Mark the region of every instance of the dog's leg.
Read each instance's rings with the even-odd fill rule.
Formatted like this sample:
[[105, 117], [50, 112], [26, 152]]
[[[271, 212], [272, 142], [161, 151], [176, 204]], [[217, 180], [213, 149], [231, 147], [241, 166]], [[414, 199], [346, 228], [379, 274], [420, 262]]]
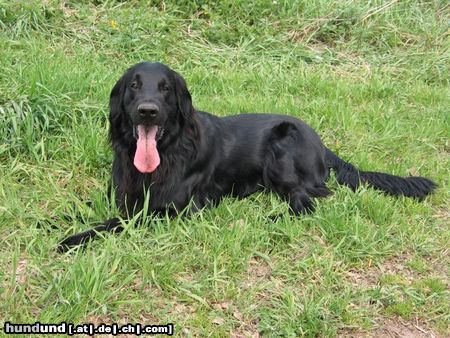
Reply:
[[286, 182], [273, 182], [276, 186], [272, 190], [278, 194], [281, 198], [285, 200], [289, 203], [290, 209], [291, 214], [296, 215], [311, 213], [315, 210], [314, 203], [310, 196], [301, 186], [297, 186], [290, 189], [286, 189], [287, 187]]
[[291, 213], [295, 215], [310, 213], [314, 211], [315, 207], [312, 197], [323, 197], [331, 194], [324, 182], [327, 175], [326, 166], [316, 149], [317, 147], [314, 143], [314, 139], [309, 139], [300, 133], [296, 126], [290, 123], [283, 123], [273, 128], [267, 147], [266, 158], [263, 173], [263, 180], [266, 187], [277, 194], [289, 203]]
[[301, 179], [296, 171], [294, 164], [294, 160], [288, 156], [281, 158], [269, 162], [264, 169], [264, 185], [270, 190], [279, 195], [279, 197], [288, 202], [292, 213], [296, 215], [309, 213], [314, 211], [314, 205], [306, 189], [302, 184]]
[[80, 245], [84, 245], [91, 240], [98, 236], [98, 233], [106, 231], [107, 232], [120, 233], [124, 228], [120, 224], [120, 220], [117, 218], [113, 218], [106, 221], [102, 224], [84, 232], [70, 236], [65, 239], [59, 244], [58, 248], [58, 252], [65, 252], [71, 248]]

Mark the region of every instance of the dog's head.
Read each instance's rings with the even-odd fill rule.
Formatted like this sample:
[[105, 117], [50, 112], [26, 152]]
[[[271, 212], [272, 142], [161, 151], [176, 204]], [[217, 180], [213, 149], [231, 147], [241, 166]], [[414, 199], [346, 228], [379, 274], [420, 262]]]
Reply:
[[183, 78], [164, 64], [143, 62], [128, 69], [115, 85], [110, 96], [110, 136], [113, 144], [118, 141], [126, 145], [136, 146], [134, 158], [134, 165], [141, 173], [149, 173], [155, 171], [160, 162], [160, 150], [166, 147], [185, 129], [190, 127], [195, 117], [190, 94]]

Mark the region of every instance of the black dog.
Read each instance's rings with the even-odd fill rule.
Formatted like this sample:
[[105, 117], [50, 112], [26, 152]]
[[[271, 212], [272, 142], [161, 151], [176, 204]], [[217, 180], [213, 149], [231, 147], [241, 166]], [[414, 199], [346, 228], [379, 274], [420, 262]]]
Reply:
[[[314, 211], [312, 198], [328, 196], [330, 192], [325, 184], [331, 169], [335, 170], [338, 182], [354, 190], [361, 184], [366, 184], [389, 194], [406, 196], [421, 199], [433, 191], [435, 184], [424, 177], [399, 177], [383, 173], [360, 171], [350, 164], [344, 161], [323, 145], [319, 137], [311, 128], [301, 121], [292, 117], [269, 114], [248, 114], [221, 118], [194, 109], [185, 81], [179, 74], [162, 64], [144, 62], [131, 67], [115, 85], [110, 95], [110, 138], [115, 155], [112, 172], [114, 189], [117, 204], [124, 215], [137, 212], [142, 209], [145, 201], [145, 191], [150, 190], [149, 210], [154, 213], [167, 213], [172, 216], [189, 206], [191, 212], [217, 202], [226, 195], [242, 198], [262, 189], [272, 191], [288, 202], [293, 215]], [[122, 230], [118, 217], [114, 218], [91, 230], [68, 237], [59, 246], [62, 251], [91, 239], [100, 231], [118, 232]]]

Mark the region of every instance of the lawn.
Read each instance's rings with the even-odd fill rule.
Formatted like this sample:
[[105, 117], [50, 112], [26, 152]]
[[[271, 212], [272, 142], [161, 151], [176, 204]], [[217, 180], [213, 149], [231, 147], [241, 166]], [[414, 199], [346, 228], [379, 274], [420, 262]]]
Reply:
[[[0, 0], [0, 326], [6, 323], [130, 323], [159, 324], [174, 323], [176, 336], [252, 337], [263, 336], [341, 336], [450, 335], [449, 272], [450, 62], [448, 21], [450, 10], [447, 1], [329, 1], [325, 0], [201, 1], [17, 1]], [[204, 210], [188, 218], [131, 220], [119, 236], [106, 235], [83, 251], [58, 254], [55, 249], [61, 238], [91, 227], [93, 223], [118, 215], [107, 193], [112, 157], [108, 141], [108, 103], [111, 87], [128, 67], [142, 60], [163, 62], [185, 76], [195, 107], [221, 116], [254, 112], [271, 112], [299, 117], [318, 131], [327, 146], [362, 169], [382, 171], [398, 175], [419, 175], [431, 178], [440, 185], [435, 194], [420, 203], [411, 199], [390, 197], [367, 187], [354, 192], [330, 179], [333, 196], [318, 201], [315, 214], [289, 219], [287, 204], [270, 194], [258, 194], [244, 200], [226, 199], [218, 207]], [[287, 215], [273, 221], [269, 216], [281, 213]]]

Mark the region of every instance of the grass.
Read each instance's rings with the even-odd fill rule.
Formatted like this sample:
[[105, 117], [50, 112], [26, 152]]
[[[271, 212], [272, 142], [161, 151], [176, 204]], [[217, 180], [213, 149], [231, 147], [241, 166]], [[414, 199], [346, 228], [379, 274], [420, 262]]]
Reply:
[[[449, 64], [448, 5], [446, 1], [311, 1], [289, 0], [265, 1], [130, 1], [0, 1], [0, 239], [0, 322], [105, 322], [161, 324], [174, 322], [177, 336], [298, 336], [375, 335], [394, 322], [443, 336], [449, 335], [449, 137]], [[287, 212], [287, 205], [272, 195], [259, 194], [240, 202], [229, 197], [216, 208], [205, 210], [188, 219], [151, 219], [135, 228], [136, 219], [128, 222], [124, 233], [95, 242], [84, 252], [60, 255], [54, 249], [62, 237], [90, 227], [90, 223], [117, 215], [116, 207], [108, 202], [107, 192], [112, 156], [107, 140], [108, 97], [112, 86], [126, 68], [141, 60], [162, 61], [185, 76], [196, 107], [220, 115], [263, 111], [298, 116], [316, 129], [330, 148], [359, 167], [402, 175], [417, 174], [431, 178], [440, 184], [437, 193], [422, 203], [403, 198], [392, 198], [365, 187], [354, 193], [330, 180], [334, 196], [319, 201], [316, 213], [302, 218], [270, 221], [268, 215]]]

